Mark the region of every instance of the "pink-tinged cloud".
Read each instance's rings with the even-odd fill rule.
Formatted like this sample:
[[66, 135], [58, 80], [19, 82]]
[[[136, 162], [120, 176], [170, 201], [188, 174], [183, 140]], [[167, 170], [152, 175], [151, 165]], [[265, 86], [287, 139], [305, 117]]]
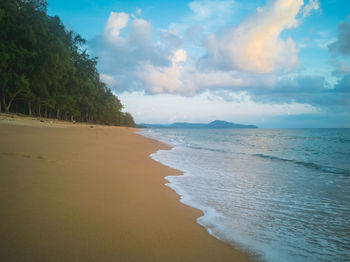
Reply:
[[299, 22], [295, 19], [303, 5], [303, 0], [278, 0], [274, 1], [270, 1], [263, 7], [257, 8], [256, 12], [242, 21], [237, 27], [233, 27], [224, 31], [217, 35], [211, 34], [207, 37], [206, 42], [207, 55], [204, 61], [215, 65], [227, 70], [239, 70], [260, 73], [270, 72], [280, 68], [291, 70], [298, 64], [298, 50], [294, 42], [291, 38], [284, 40], [280, 36], [283, 31], [297, 26]]

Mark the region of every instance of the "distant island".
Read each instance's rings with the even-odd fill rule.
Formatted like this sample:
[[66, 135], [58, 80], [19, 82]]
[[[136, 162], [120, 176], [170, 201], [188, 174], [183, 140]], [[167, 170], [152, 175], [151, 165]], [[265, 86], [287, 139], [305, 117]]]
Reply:
[[207, 124], [203, 123], [196, 123], [178, 122], [170, 124], [141, 124], [137, 125], [137, 127], [142, 128], [258, 128], [258, 126], [254, 125], [246, 125], [234, 123], [232, 123], [225, 121], [220, 120], [216, 120]]

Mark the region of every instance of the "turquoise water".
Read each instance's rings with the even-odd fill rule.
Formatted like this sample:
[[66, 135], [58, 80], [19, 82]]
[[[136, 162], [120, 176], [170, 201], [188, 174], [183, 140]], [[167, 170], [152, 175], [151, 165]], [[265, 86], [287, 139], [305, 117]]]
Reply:
[[161, 150], [150, 157], [166, 165], [183, 171], [185, 175], [174, 177], [167, 177], [168, 185], [180, 195], [183, 203], [201, 209], [204, 215], [196, 220], [212, 235], [250, 254], [258, 261], [350, 261], [350, 129], [146, 129], [139, 131], [142, 135], [160, 140], [173, 146], [171, 150]]

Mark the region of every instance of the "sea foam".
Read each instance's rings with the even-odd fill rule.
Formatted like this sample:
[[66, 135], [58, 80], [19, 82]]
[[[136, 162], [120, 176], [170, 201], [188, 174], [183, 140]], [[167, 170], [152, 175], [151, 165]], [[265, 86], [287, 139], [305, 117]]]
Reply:
[[154, 159], [170, 167], [183, 171], [183, 175], [166, 177], [169, 186], [180, 195], [180, 202], [203, 211], [203, 215], [196, 221], [206, 228], [211, 235], [251, 255], [258, 261], [350, 261], [350, 255], [350, 179], [347, 173], [350, 167], [347, 155], [350, 150], [350, 130], [274, 130], [250, 130], [246, 129], [216, 130], [195, 130], [148, 129], [140, 131], [142, 135], [159, 140], [172, 146], [172, 150], [160, 150], [150, 156]]

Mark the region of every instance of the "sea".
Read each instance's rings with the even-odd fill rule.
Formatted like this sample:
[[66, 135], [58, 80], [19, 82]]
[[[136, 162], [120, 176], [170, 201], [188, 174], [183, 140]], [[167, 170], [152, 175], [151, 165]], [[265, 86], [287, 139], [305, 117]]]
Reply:
[[169, 186], [180, 195], [182, 203], [201, 210], [204, 215], [196, 219], [198, 223], [207, 229], [208, 233], [221, 240], [248, 254], [256, 261], [286, 262], [309, 261], [350, 261], [350, 129], [185, 129], [163, 129], [150, 128], [140, 130], [141, 135], [158, 140], [172, 146], [172, 150], [160, 150], [150, 156], [166, 166], [182, 171], [183, 175], [166, 177]]

